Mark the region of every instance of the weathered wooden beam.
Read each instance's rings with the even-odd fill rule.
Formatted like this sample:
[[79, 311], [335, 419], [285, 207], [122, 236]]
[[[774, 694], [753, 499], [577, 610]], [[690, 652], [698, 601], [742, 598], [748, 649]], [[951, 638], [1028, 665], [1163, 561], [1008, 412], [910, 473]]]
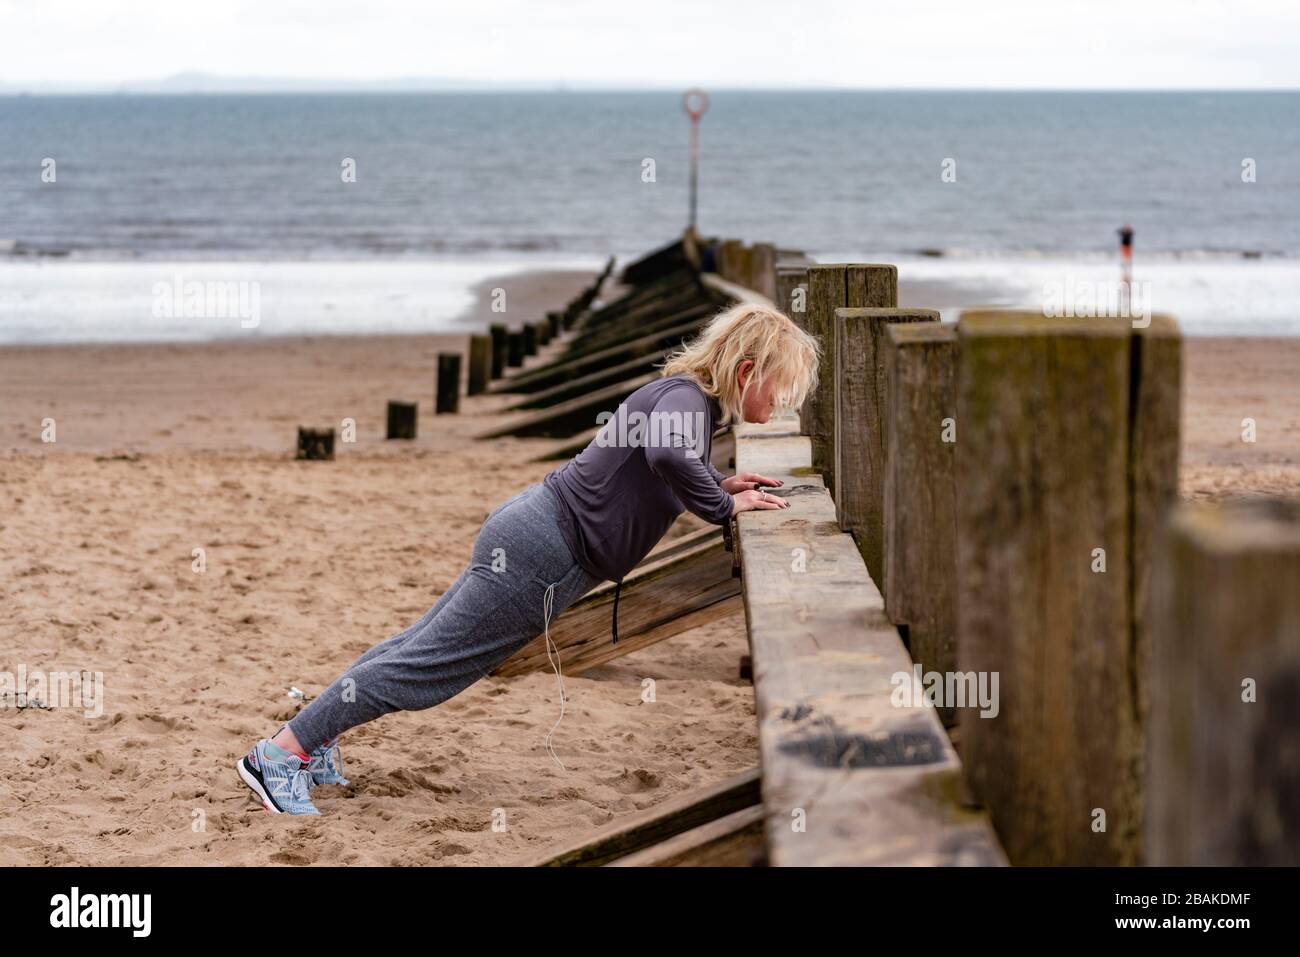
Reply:
[[[739, 582], [732, 577], [732, 563], [719, 528], [706, 529], [690, 546], [646, 561], [623, 579], [619, 603], [619, 643], [611, 641], [611, 620], [615, 583], [604, 583], [569, 607], [550, 627], [551, 642], [560, 655], [562, 674], [575, 674], [738, 611]], [[506, 676], [551, 669], [544, 638], [540, 635], [492, 672]]]
[[834, 411], [832, 427], [832, 459], [836, 483], [833, 491], [841, 528], [852, 533], [861, 550], [869, 573], [883, 595], [887, 595], [888, 584], [884, 575], [884, 534], [883, 527], [885, 448], [884, 444], [886, 375], [884, 337], [891, 324], [938, 323], [940, 313], [930, 310], [887, 308], [841, 308], [834, 311], [835, 346], [832, 365], [826, 372], [834, 381]]
[[523, 366], [526, 353], [524, 333], [522, 330], [508, 330], [506, 335], [507, 347], [507, 354], [506, 363], [508, 368], [517, 368]]
[[869, 264], [828, 264], [808, 267], [806, 331], [818, 340], [821, 348], [821, 367], [824, 372], [801, 412], [801, 425], [812, 440], [813, 467], [821, 473], [833, 496], [836, 492], [834, 465], [835, 378], [832, 373], [835, 367], [835, 310], [843, 307], [864, 308], [886, 308], [897, 306], [897, 268], [891, 265]]
[[790, 509], [741, 513], [737, 518], [736, 543], [743, 571], [743, 591], [753, 662], [769, 861], [774, 866], [894, 864], [1005, 864], [986, 816], [970, 807], [963, 798], [960, 763], [931, 707], [895, 707], [895, 688], [909, 686], [912, 664], [850, 536], [840, 531], [832, 502], [820, 478], [812, 473], [810, 440], [793, 433], [794, 422], [785, 419], [761, 428], [742, 426], [737, 429], [737, 465], [741, 471], [759, 471], [784, 480]]
[[806, 328], [807, 266], [794, 267], [780, 266], [776, 272], [776, 285], [774, 301], [776, 307], [784, 313], [801, 328]]
[[641, 289], [589, 315], [582, 325], [583, 339], [612, 329], [635, 324], [646, 317], [667, 311], [672, 308], [688, 306], [701, 295], [699, 278], [684, 274]]
[[534, 392], [640, 357], [674, 347], [697, 332], [702, 325], [703, 319], [694, 319], [666, 330], [577, 359], [560, 362], [550, 366], [542, 367], [498, 384], [493, 389], [493, 393], [512, 392]]
[[718, 310], [718, 303], [697, 293], [690, 298], [674, 301], [641, 316], [635, 321], [608, 328], [598, 333], [583, 333], [568, 351], [558, 358], [557, 362], [569, 362], [626, 343], [643, 339], [653, 333], [677, 326], [692, 320], [702, 321]]
[[302, 460], [333, 460], [335, 456], [335, 432], [333, 428], [326, 429], [306, 428], [299, 425], [297, 433], [297, 447], [296, 458]]
[[746, 251], [742, 241], [735, 239], [725, 239], [718, 244], [716, 264], [716, 273], [725, 280], [741, 285], [747, 285], [743, 267]]
[[621, 282], [631, 285], [641, 285], [684, 268], [693, 268], [687, 254], [682, 240], [678, 239], [654, 251], [627, 265], [622, 272]]
[[775, 300], [777, 294], [776, 281], [776, 247], [769, 243], [753, 243], [750, 260], [750, 279], [748, 286], [768, 298]]
[[[958, 325], [957, 428], [957, 655], [961, 671], [999, 675], [1002, 694], [997, 720], [984, 720], [965, 711], [959, 716], [966, 767], [975, 791], [990, 807], [1012, 863], [1091, 865], [1135, 864], [1140, 852], [1144, 633], [1134, 602], [1142, 559], [1137, 558], [1163, 514], [1152, 492], [1147, 505], [1137, 506], [1135, 473], [1169, 470], [1169, 455], [1152, 444], [1156, 432], [1177, 431], [1177, 404], [1163, 384], [1140, 379], [1175, 372], [1177, 350], [1152, 350], [1150, 372], [1142, 373], [1146, 338], [1121, 319], [1045, 319], [1040, 312], [964, 313]], [[1175, 473], [1147, 475], [1148, 488], [1171, 490], [1177, 481]]]
[[1162, 542], [1154, 590], [1145, 807], [1146, 864], [1179, 866], [1300, 865], [1300, 499], [1263, 499], [1183, 506], [1174, 513]]
[[386, 439], [391, 440], [414, 440], [417, 436], [417, 403], [390, 400], [387, 405], [387, 416]]
[[[1134, 517], [1131, 566], [1133, 581], [1133, 650], [1137, 675], [1148, 674], [1145, 657], [1150, 647], [1151, 576], [1155, 561], [1156, 541], [1170, 511], [1178, 503], [1181, 439], [1182, 341], [1177, 323], [1169, 316], [1156, 314], [1146, 327], [1134, 330], [1131, 392], [1130, 481]], [[1145, 726], [1147, 706], [1145, 680], [1137, 685], [1137, 706], [1140, 725]]]
[[620, 867], [745, 867], [763, 846], [764, 808], [759, 802], [752, 806], [699, 826], [661, 842], [610, 862], [605, 866]]
[[471, 335], [469, 338], [467, 395], [477, 395], [486, 391], [491, 382], [493, 365], [493, 341], [491, 335]]
[[612, 384], [652, 372], [657, 366], [661, 365], [668, 354], [668, 349], [655, 352], [636, 357], [619, 365], [602, 368], [581, 377], [563, 382], [538, 392], [524, 393], [525, 397], [506, 408], [511, 411], [518, 411], [545, 408]]
[[597, 417], [603, 412], [613, 413], [621, 402], [637, 389], [657, 378], [657, 374], [644, 374], [573, 398], [506, 423], [478, 436], [478, 438], [494, 438], [507, 436], [524, 437], [566, 437], [584, 431], [597, 423]]
[[684, 270], [645, 285], [633, 287], [621, 296], [584, 316], [581, 326], [583, 332], [626, 321], [634, 313], [657, 301], [665, 300], [699, 288], [701, 279], [694, 273]]
[[[928, 672], [951, 673], [957, 670], [955, 637], [956, 539], [955, 509], [956, 505], [955, 465], [956, 417], [955, 397], [956, 325], [924, 322], [888, 326], [885, 347], [887, 393], [884, 407], [885, 461], [883, 508], [885, 611], [892, 622], [906, 626], [911, 659]], [[955, 709], [945, 706], [938, 710], [946, 726], [956, 722]]]
[[704, 788], [690, 790], [650, 808], [608, 825], [572, 843], [520, 862], [520, 866], [598, 866], [667, 840], [692, 829], [754, 806], [760, 799], [761, 770], [754, 768]]
[[508, 345], [508, 335], [507, 328], [501, 324], [491, 324], [489, 328], [492, 344], [492, 354], [491, 379], [497, 379], [503, 377], [507, 365]]
[[439, 353], [438, 357], [435, 408], [435, 414], [457, 413], [459, 405], [461, 353]]

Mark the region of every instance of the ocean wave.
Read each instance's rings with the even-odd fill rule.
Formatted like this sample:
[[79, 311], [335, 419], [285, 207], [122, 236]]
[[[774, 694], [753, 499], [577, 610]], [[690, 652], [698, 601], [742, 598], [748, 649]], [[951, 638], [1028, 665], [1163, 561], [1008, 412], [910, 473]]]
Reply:
[[[1091, 261], [1109, 261], [1118, 258], [1118, 249], [1072, 250], [1028, 247], [1024, 248], [948, 248], [923, 247], [896, 251], [893, 255], [911, 258], [969, 260], [998, 260], [1069, 259]], [[1134, 257], [1156, 261], [1203, 261], [1277, 259], [1300, 259], [1300, 250], [1273, 250], [1221, 248], [1175, 249], [1144, 249], [1139, 246], [1135, 248]]]

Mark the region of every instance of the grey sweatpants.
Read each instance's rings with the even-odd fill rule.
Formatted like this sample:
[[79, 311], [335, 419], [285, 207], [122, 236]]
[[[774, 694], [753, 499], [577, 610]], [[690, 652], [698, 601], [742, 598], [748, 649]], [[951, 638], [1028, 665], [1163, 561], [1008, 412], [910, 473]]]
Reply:
[[552, 585], [549, 621], [601, 581], [578, 565], [558, 529], [558, 500], [543, 484], [535, 484], [496, 508], [487, 518], [474, 544], [470, 565], [422, 618], [407, 629], [366, 651], [331, 685], [287, 723], [304, 750], [310, 752], [343, 731], [393, 711], [426, 709], [449, 699], [485, 675], [544, 630], [547, 590]]

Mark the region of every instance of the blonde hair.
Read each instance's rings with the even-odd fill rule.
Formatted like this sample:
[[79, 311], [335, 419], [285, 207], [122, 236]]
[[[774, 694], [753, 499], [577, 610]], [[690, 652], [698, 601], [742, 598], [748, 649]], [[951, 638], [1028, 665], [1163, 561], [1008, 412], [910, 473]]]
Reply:
[[[796, 409], [816, 385], [820, 350], [817, 340], [799, 327], [787, 316], [773, 307], [751, 302], [743, 302], [732, 306], [711, 318], [697, 337], [669, 356], [662, 370], [664, 376], [683, 374], [693, 377], [706, 393], [717, 400], [728, 423], [741, 422], [744, 393], [770, 379], [777, 383], [776, 400], [779, 408]], [[746, 359], [754, 361], [753, 372], [742, 391], [737, 380], [737, 368]]]

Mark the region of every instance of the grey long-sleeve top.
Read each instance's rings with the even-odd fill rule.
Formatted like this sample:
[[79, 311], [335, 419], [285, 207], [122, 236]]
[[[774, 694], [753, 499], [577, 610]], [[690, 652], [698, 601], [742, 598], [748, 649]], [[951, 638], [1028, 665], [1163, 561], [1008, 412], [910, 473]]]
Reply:
[[685, 508], [711, 524], [725, 525], [733, 509], [733, 497], [719, 487], [723, 477], [710, 463], [711, 438], [721, 418], [721, 408], [691, 377], [681, 375], [659, 378], [632, 393], [582, 452], [546, 476], [544, 482], [562, 502], [560, 530], [579, 564], [591, 574], [617, 582], [646, 556]]

